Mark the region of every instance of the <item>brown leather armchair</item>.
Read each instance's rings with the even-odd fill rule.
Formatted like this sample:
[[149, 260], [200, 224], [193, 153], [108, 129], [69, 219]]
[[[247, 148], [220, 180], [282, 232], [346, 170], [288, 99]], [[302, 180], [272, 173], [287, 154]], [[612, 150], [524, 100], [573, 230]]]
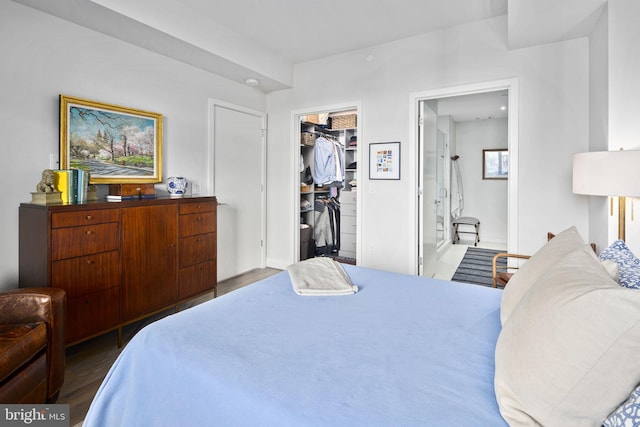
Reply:
[[65, 362], [65, 337], [66, 295], [63, 290], [54, 288], [27, 288], [0, 292], [0, 403], [54, 403], [57, 399], [64, 380]]

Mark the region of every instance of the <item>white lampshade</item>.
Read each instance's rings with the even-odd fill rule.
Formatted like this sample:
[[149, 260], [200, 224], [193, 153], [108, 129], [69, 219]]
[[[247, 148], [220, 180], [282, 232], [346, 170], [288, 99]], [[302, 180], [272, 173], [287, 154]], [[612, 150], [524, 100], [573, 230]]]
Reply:
[[573, 160], [573, 193], [587, 195], [633, 197], [640, 197], [640, 151], [630, 150], [622, 150], [618, 151], [591, 152], [575, 154]]

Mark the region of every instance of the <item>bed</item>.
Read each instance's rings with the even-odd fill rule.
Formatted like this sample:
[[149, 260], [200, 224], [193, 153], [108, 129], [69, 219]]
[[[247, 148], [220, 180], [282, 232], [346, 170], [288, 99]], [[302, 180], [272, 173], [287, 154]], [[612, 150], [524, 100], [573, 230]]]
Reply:
[[[83, 426], [371, 426], [602, 426], [640, 425], [640, 262], [621, 241], [613, 244], [597, 257], [573, 227], [558, 234], [526, 262], [511, 279], [505, 290], [418, 277], [347, 265], [338, 270], [358, 292], [337, 296], [300, 296], [298, 267], [320, 261], [305, 260], [287, 271], [153, 323], [137, 334], [120, 354], [97, 393]], [[319, 280], [326, 285], [340, 280]]]
[[136, 335], [123, 351], [101, 385], [83, 426], [212, 425], [237, 426], [260, 425], [295, 426], [449, 425], [464, 426], [506, 426], [499, 412], [494, 393], [494, 350], [500, 327], [499, 305], [502, 292], [496, 289], [424, 278], [344, 265], [344, 269], [358, 289], [357, 294], [345, 296], [300, 296], [293, 291], [288, 272], [284, 272], [151, 324]]

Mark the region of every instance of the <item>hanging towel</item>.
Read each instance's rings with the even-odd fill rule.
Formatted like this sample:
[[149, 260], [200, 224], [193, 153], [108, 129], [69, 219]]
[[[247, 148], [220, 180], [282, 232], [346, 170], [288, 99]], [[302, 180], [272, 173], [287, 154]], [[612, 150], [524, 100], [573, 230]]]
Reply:
[[464, 204], [462, 181], [460, 169], [457, 160], [453, 160], [452, 163], [453, 168], [451, 188], [452, 188], [450, 201], [451, 205], [450, 209], [451, 215], [454, 219], [462, 215]]
[[287, 269], [295, 292], [300, 295], [315, 296], [351, 295], [358, 291], [358, 287], [352, 284], [349, 277], [339, 263], [330, 258], [324, 257], [317, 257], [308, 259], [295, 264], [289, 265]]

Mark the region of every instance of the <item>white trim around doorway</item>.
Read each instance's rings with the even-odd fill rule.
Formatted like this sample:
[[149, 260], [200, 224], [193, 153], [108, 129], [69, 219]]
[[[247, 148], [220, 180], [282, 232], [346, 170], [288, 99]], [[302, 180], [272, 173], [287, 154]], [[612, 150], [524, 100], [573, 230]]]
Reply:
[[[358, 141], [364, 140], [363, 131], [363, 110], [361, 101], [354, 101], [322, 106], [297, 109], [291, 112], [291, 133], [292, 137], [291, 150], [292, 171], [294, 172], [292, 178], [292, 200], [291, 211], [299, 213], [300, 209], [300, 175], [299, 171], [300, 157], [300, 117], [303, 116], [323, 113], [355, 110], [357, 115], [357, 129]], [[356, 189], [357, 194], [356, 199], [356, 263], [361, 265], [362, 261], [362, 199], [361, 195], [362, 179], [362, 166], [359, 166], [358, 175], [359, 184]], [[300, 244], [300, 232], [299, 219], [300, 215], [296, 214], [292, 226], [294, 230], [293, 234], [291, 260], [292, 263], [298, 262], [300, 258], [299, 248]], [[361, 143], [359, 141], [357, 154], [356, 158], [358, 165], [363, 165], [365, 157], [361, 148]]]
[[[256, 110], [218, 100], [213, 98], [208, 98], [208, 105], [207, 166], [207, 188], [203, 189], [205, 194], [211, 194], [216, 195], [215, 182], [214, 158], [215, 154], [215, 106], [255, 116], [261, 119], [262, 126], [261, 145], [261, 191], [260, 209], [261, 215], [261, 263], [260, 267], [264, 268], [266, 265], [266, 246], [267, 248], [266, 233], [267, 224], [266, 217], [266, 160], [267, 116], [266, 112]], [[218, 200], [218, 203], [224, 203], [224, 200]]]
[[412, 93], [410, 95], [410, 111], [409, 130], [410, 142], [409, 146], [410, 154], [415, 161], [410, 165], [415, 169], [411, 175], [413, 182], [411, 189], [412, 211], [414, 216], [413, 221], [416, 239], [413, 243], [412, 256], [416, 261], [414, 274], [419, 274], [419, 248], [422, 243], [419, 228], [418, 189], [420, 184], [418, 180], [418, 141], [418, 105], [420, 101], [434, 99], [496, 91], [507, 89], [509, 93], [508, 116], [508, 138], [509, 160], [507, 245], [508, 252], [517, 253], [518, 249], [518, 153], [518, 131], [519, 81], [516, 77], [504, 79], [435, 89]]

